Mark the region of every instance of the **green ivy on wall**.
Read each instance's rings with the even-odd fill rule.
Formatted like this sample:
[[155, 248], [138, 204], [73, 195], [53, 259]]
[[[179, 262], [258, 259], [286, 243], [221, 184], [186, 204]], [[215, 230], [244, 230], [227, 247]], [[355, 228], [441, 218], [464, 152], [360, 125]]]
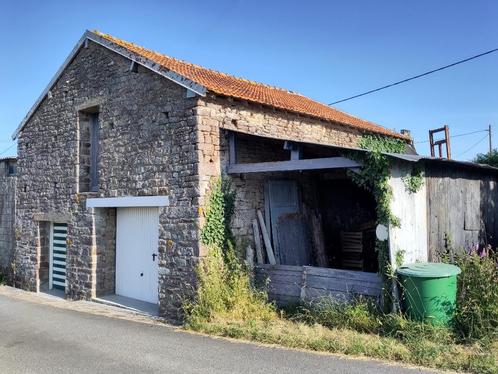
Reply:
[[402, 178], [403, 181], [408, 192], [413, 194], [419, 191], [423, 185], [424, 183], [424, 174], [422, 170], [418, 168], [414, 168], [409, 175], [406, 176]]
[[233, 245], [234, 238], [230, 226], [231, 219], [234, 213], [235, 203], [235, 192], [232, 187], [230, 180], [226, 177], [221, 177], [217, 178], [213, 178], [211, 182], [210, 191], [206, 205], [205, 212], [205, 223], [201, 230], [201, 242], [208, 246], [216, 246], [222, 249], [226, 249], [229, 245]]
[[390, 224], [396, 227], [400, 226], [399, 218], [393, 215], [391, 211], [392, 190], [389, 184], [391, 161], [389, 157], [383, 153], [405, 153], [406, 143], [399, 139], [385, 137], [377, 135], [364, 135], [358, 143], [361, 148], [370, 151], [360, 155], [356, 154], [354, 157], [363, 164], [359, 173], [351, 173], [351, 178], [357, 185], [366, 189], [372, 193], [377, 203], [376, 211], [377, 215], [377, 222], [386, 226]]

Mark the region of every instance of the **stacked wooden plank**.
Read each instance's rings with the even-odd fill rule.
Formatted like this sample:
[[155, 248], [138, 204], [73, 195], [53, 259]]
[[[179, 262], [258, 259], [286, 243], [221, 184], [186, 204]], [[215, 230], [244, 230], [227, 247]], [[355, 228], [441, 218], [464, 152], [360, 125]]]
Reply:
[[268, 293], [270, 299], [276, 301], [278, 305], [282, 306], [295, 304], [305, 301], [310, 301], [326, 297], [342, 300], [348, 300], [360, 295], [375, 298], [379, 298], [382, 290], [382, 283], [378, 274], [374, 273], [335, 269], [304, 266], [274, 265], [262, 264], [255, 266], [257, 284], [262, 285], [267, 285]]
[[341, 237], [341, 263], [342, 267], [349, 269], [363, 270], [363, 231], [343, 231], [340, 233]]
[[279, 305], [285, 306], [299, 303], [300, 299], [302, 285], [303, 267], [301, 266], [257, 264], [255, 268], [255, 273], [256, 283], [261, 287], [267, 287], [268, 293], [270, 300], [275, 301]]

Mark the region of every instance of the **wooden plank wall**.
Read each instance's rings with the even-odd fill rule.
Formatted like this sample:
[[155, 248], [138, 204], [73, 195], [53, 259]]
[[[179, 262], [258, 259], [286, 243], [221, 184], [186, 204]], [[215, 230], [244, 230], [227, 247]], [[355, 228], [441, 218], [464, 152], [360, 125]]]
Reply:
[[446, 241], [445, 236], [449, 237], [452, 243], [453, 252], [460, 252], [466, 250], [472, 243], [491, 244], [495, 249], [498, 244], [496, 233], [498, 233], [498, 211], [496, 207], [498, 197], [497, 182], [498, 176], [488, 171], [482, 171], [478, 169], [437, 163], [426, 163], [426, 175], [428, 207], [428, 237], [429, 259], [433, 261], [439, 261], [444, 251]]
[[255, 269], [257, 282], [261, 285], [266, 283], [270, 300], [275, 301], [282, 306], [297, 304], [303, 301], [310, 301], [325, 297], [330, 297], [342, 300], [348, 300], [355, 296], [360, 295], [377, 298], [381, 295], [382, 283], [380, 277], [375, 273], [306, 266], [272, 265], [263, 264], [258, 264]]

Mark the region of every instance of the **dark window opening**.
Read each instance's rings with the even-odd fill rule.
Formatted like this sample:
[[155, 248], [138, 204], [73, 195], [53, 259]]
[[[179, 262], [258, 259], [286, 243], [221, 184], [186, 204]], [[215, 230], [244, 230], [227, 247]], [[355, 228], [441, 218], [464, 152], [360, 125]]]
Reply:
[[79, 133], [80, 137], [79, 148], [79, 188], [80, 192], [94, 192], [98, 191], [98, 172], [99, 150], [99, 133], [100, 129], [98, 109], [93, 108], [79, 113]]
[[90, 191], [94, 192], [98, 190], [98, 165], [99, 143], [99, 129], [98, 114], [94, 112], [91, 116], [91, 136], [90, 155], [91, 153], [90, 162]]
[[138, 63], [136, 61], [132, 61], [130, 65], [130, 71], [134, 73], [138, 73]]
[[7, 170], [7, 174], [8, 176], [12, 176], [16, 175], [17, 169], [15, 161], [8, 161], [6, 165]]

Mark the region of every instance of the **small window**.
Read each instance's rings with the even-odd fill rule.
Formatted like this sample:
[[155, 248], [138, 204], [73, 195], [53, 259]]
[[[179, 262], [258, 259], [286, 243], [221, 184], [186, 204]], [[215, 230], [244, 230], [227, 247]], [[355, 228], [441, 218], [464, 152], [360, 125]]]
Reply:
[[9, 176], [14, 176], [16, 173], [16, 162], [12, 160], [8, 160], [5, 164], [5, 171], [8, 177]]
[[91, 156], [90, 163], [90, 191], [94, 192], [98, 191], [98, 168], [99, 146], [99, 127], [98, 114], [94, 112], [91, 116], [91, 139], [90, 152]]
[[79, 131], [80, 135], [79, 154], [79, 192], [94, 192], [98, 191], [98, 171], [99, 149], [99, 132], [100, 128], [98, 111], [82, 111], [79, 115]]

